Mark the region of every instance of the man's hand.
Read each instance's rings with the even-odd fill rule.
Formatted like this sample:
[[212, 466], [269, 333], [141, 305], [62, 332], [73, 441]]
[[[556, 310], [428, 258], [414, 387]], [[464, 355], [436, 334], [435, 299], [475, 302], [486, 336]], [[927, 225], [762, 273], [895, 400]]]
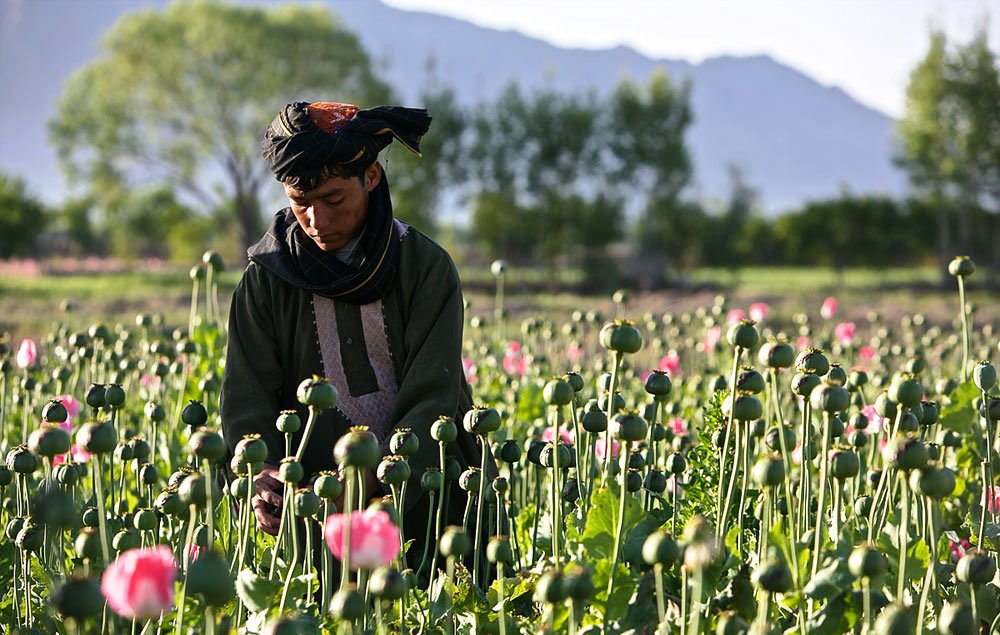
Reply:
[[263, 531], [271, 535], [277, 535], [280, 525], [280, 517], [274, 514], [280, 513], [283, 500], [283, 493], [284, 485], [277, 477], [277, 468], [268, 464], [264, 464], [263, 469], [255, 475], [253, 480], [255, 491], [252, 501], [252, 506], [258, 527]]

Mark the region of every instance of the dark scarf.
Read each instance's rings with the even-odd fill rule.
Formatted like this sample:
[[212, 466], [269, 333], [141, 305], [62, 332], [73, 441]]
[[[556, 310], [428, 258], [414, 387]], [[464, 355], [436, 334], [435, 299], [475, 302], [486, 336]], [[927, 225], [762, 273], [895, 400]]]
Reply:
[[270, 271], [286, 282], [308, 292], [358, 305], [370, 303], [383, 297], [393, 283], [398, 270], [399, 252], [399, 237], [394, 222], [387, 178], [383, 172], [380, 184], [369, 194], [369, 205], [363, 233], [357, 248], [362, 256], [360, 260], [355, 259], [356, 266], [343, 263], [332, 252], [324, 252], [302, 230], [290, 208], [286, 208], [276, 213], [265, 236], [248, 250], [249, 259]]

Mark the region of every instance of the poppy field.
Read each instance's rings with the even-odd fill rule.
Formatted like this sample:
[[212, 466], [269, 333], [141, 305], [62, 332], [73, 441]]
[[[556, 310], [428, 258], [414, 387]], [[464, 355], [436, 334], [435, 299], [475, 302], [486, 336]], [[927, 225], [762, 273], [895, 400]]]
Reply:
[[[953, 313], [944, 321], [913, 312], [892, 320], [847, 321], [835, 297], [786, 315], [761, 302], [733, 307], [723, 296], [693, 310], [632, 313], [627, 292], [616, 292], [614, 315], [579, 309], [568, 315], [511, 319], [505, 306], [503, 262], [494, 263], [495, 297], [486, 313], [467, 312], [462, 363], [476, 404], [461, 421], [445, 417], [427, 422], [436, 447], [422, 447], [410, 430], [394, 429], [386, 445], [364, 426], [354, 427], [330, 449], [339, 470], [306, 475], [299, 460], [319, 413], [337, 406], [337, 391], [321, 377], [303, 377], [297, 396], [308, 416], [276, 412], [275, 425], [286, 441], [278, 473], [284, 499], [276, 538], [259, 530], [249, 509], [254, 480], [269, 452], [261, 438], [245, 436], [231, 453], [220, 433], [218, 402], [226, 340], [226, 317], [216, 292], [221, 263], [211, 252], [191, 273], [191, 306], [184, 323], [170, 324], [144, 312], [127, 324], [57, 322], [42, 338], [0, 342], [0, 527], [0, 629], [12, 633], [487, 633], [784, 634], [975, 635], [1000, 632], [1000, 459], [998, 448], [1000, 335], [995, 302], [972, 306], [966, 284], [976, 267], [967, 257], [952, 260]], [[460, 426], [478, 438], [482, 463], [466, 470], [447, 455]], [[407, 536], [398, 517], [409, 499], [428, 511], [425, 532]], [[406, 458], [420, 452], [439, 457], [436, 467], [415, 475]], [[384, 496], [372, 499], [364, 481], [370, 471]], [[462, 505], [462, 524], [446, 523], [453, 505]], [[466, 501], [449, 500], [453, 482], [462, 488]]]

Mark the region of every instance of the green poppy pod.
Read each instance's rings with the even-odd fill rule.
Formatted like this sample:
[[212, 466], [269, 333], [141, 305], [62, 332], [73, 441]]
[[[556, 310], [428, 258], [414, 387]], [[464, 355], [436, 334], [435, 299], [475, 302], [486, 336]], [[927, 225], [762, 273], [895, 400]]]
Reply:
[[954, 600], [943, 605], [937, 626], [940, 635], [976, 635], [980, 630], [978, 622], [973, 613], [970, 606], [961, 600]]
[[117, 445], [118, 440], [117, 431], [110, 422], [98, 422], [92, 421], [84, 424], [76, 433], [76, 444], [92, 454], [102, 455], [112, 452]]
[[420, 483], [421, 489], [425, 491], [436, 492], [441, 492], [443, 485], [443, 474], [436, 468], [428, 468], [421, 476]]
[[920, 404], [923, 397], [923, 389], [919, 382], [909, 375], [903, 375], [895, 377], [890, 385], [888, 392], [889, 398], [894, 402], [908, 408], [912, 408]]
[[134, 460], [141, 462], [149, 458], [151, 454], [151, 449], [147, 441], [140, 437], [133, 437], [129, 442], [132, 449], [132, 455]]
[[561, 469], [568, 469], [572, 467], [572, 454], [566, 445], [559, 443], [554, 449], [551, 443], [545, 443], [544, 447], [542, 447], [539, 459], [543, 467], [548, 468], [553, 468], [557, 465], [555, 460], [558, 459], [558, 467]]
[[795, 367], [797, 371], [801, 373], [814, 374], [821, 377], [828, 373], [830, 366], [828, 359], [821, 350], [814, 348], [808, 348], [797, 355], [795, 362]]
[[747, 635], [749, 628], [750, 628], [744, 619], [734, 611], [725, 611], [719, 615], [715, 635]]
[[848, 381], [848, 376], [846, 371], [837, 363], [831, 363], [828, 372], [823, 377], [824, 382], [831, 385], [845, 386]]
[[966, 255], [960, 255], [962, 256], [957, 256], [948, 264], [948, 271], [950, 275], [957, 277], [961, 276], [966, 277], [972, 275], [975, 271], [976, 267], [974, 261]]
[[975, 549], [968, 552], [960, 558], [955, 571], [958, 580], [969, 584], [984, 585], [992, 580], [996, 571], [996, 564], [993, 557], [987, 552]]
[[664, 399], [671, 393], [672, 387], [672, 383], [666, 371], [654, 370], [649, 373], [644, 383], [644, 390], [649, 394], [660, 400]]
[[887, 391], [882, 391], [877, 397], [874, 404], [875, 406], [876, 413], [885, 418], [895, 420], [897, 411], [897, 402], [891, 399]]
[[553, 378], [546, 383], [543, 389], [543, 398], [548, 405], [557, 406], [567, 405], [572, 403], [575, 394], [569, 383], [560, 378]]
[[282, 410], [279, 414], [275, 422], [276, 428], [281, 432], [287, 434], [294, 434], [301, 429], [302, 423], [300, 418], [295, 410]]
[[78, 533], [74, 541], [74, 551], [77, 557], [81, 559], [93, 561], [100, 561], [102, 558], [102, 550], [100, 534], [96, 528], [92, 527], [84, 527]]
[[346, 434], [342, 435], [335, 445], [333, 454], [335, 462], [342, 468], [347, 466], [359, 468], [375, 467], [380, 458], [380, 449], [377, 438], [366, 426], [352, 426]]
[[419, 449], [419, 439], [415, 433], [409, 428], [401, 428], [396, 430], [390, 438], [389, 449], [391, 453], [402, 456], [407, 457], [416, 453]]
[[432, 438], [440, 443], [450, 443], [456, 441], [458, 430], [453, 418], [445, 416], [441, 416], [431, 425], [431, 434]]
[[408, 480], [411, 474], [410, 466], [406, 459], [398, 455], [391, 455], [384, 458], [379, 464], [377, 470], [377, 477], [380, 482], [386, 485], [398, 485]]
[[240, 476], [232, 480], [229, 487], [230, 495], [236, 499], [242, 501], [246, 500], [247, 496], [250, 491], [250, 486], [251, 482], [249, 477], [244, 476]]
[[834, 478], [842, 481], [857, 476], [860, 470], [860, 460], [858, 454], [851, 450], [834, 450], [830, 456], [830, 463], [831, 473]]
[[146, 418], [155, 423], [162, 422], [166, 417], [166, 412], [162, 406], [151, 401], [146, 403], [144, 407], [144, 414]]
[[848, 444], [857, 449], [866, 447], [869, 439], [867, 434], [861, 430], [855, 430], [848, 436]]
[[464, 491], [472, 493], [478, 493], [482, 477], [479, 468], [469, 468], [464, 470], [459, 478], [459, 485]]
[[642, 485], [643, 489], [656, 494], [661, 494], [666, 490], [667, 482], [666, 476], [660, 471], [656, 469], [651, 469], [644, 477]]
[[225, 442], [218, 433], [204, 430], [197, 430], [190, 438], [188, 444], [188, 450], [200, 460], [212, 463], [217, 463], [223, 459], [227, 451]]
[[888, 442], [882, 451], [883, 459], [892, 466], [905, 471], [909, 471], [923, 468], [929, 459], [925, 444], [919, 438], [904, 436], [896, 436]]
[[102, 408], [106, 405], [105, 398], [105, 387], [100, 384], [93, 383], [89, 387], [85, 395], [85, 403], [90, 407], [96, 409]]
[[294, 485], [302, 481], [304, 477], [304, 469], [301, 463], [293, 457], [287, 457], [279, 463], [278, 478], [284, 483]]
[[727, 333], [727, 340], [729, 344], [739, 349], [749, 350], [755, 347], [759, 340], [759, 334], [755, 326], [755, 322], [751, 320], [744, 320], [732, 325]]
[[666, 567], [670, 567], [680, 559], [680, 549], [672, 535], [661, 530], [656, 530], [649, 534], [643, 544], [642, 552], [642, 556], [645, 563], [651, 566], [658, 564], [662, 565]]
[[120, 531], [113, 537], [111, 545], [116, 552], [121, 553], [136, 548], [140, 546], [140, 537], [134, 529], [128, 528]]
[[323, 471], [318, 475], [313, 484], [314, 491], [319, 498], [326, 501], [330, 501], [335, 499], [340, 496], [343, 491], [343, 485], [336, 473], [329, 471]]
[[883, 574], [888, 570], [888, 561], [885, 555], [880, 552], [873, 544], [865, 543], [855, 547], [848, 559], [848, 568], [853, 575], [860, 578], [874, 578]]
[[956, 484], [956, 477], [954, 472], [947, 467], [928, 464], [924, 469], [912, 471], [909, 478], [910, 487], [915, 491], [936, 500], [940, 500], [949, 495], [954, 491]]
[[773, 426], [766, 431], [764, 439], [767, 448], [778, 453], [782, 448], [782, 440], [779, 435], [784, 435], [784, 448], [789, 449], [794, 448], [796, 444], [796, 434], [794, 429], [788, 426], [781, 427]]
[[359, 593], [353, 585], [347, 585], [338, 589], [331, 598], [329, 611], [334, 620], [341, 622], [355, 622], [365, 615], [367, 603], [361, 593]]
[[687, 461], [684, 455], [675, 451], [667, 457], [665, 465], [667, 470], [674, 475], [682, 474], [687, 468]]
[[854, 507], [855, 515], [861, 518], [867, 518], [870, 514], [873, 503], [873, 498], [870, 496], [864, 495], [866, 496], [860, 496], [855, 500]]
[[391, 601], [398, 600], [406, 594], [407, 586], [402, 574], [395, 568], [388, 566], [382, 566], [375, 569], [372, 573], [368, 583], [368, 587], [371, 593], [376, 597]]
[[455, 526], [448, 526], [445, 529], [440, 540], [439, 548], [442, 555], [446, 557], [463, 558], [471, 552], [472, 546], [472, 542], [470, 538], [461, 527]]
[[184, 504], [180, 497], [177, 488], [168, 488], [159, 493], [154, 503], [154, 509], [164, 516], [177, 517], [184, 511]]
[[641, 473], [637, 470], [629, 468], [626, 472], [624, 476], [625, 490], [630, 493], [638, 492], [641, 488], [643, 483], [643, 478]]
[[271, 618], [265, 625], [261, 635], [304, 635], [307, 631], [302, 619], [296, 613], [291, 615], [277, 616]]
[[[499, 412], [492, 407], [474, 406], [467, 411], [463, 419], [463, 426], [469, 433], [481, 436], [497, 431], [501, 425], [501, 418]], [[572, 391], [566, 383], [562, 382], [570, 394], [570, 400], [572, 400]]]
[[760, 418], [763, 413], [763, 407], [760, 401], [752, 395], [746, 394], [737, 394], [734, 407], [733, 402], [732, 395], [727, 396], [722, 405], [722, 411], [725, 416], [737, 421], [753, 421]]
[[313, 377], [303, 380], [297, 388], [296, 395], [299, 402], [305, 405], [318, 410], [328, 410], [334, 408], [338, 398], [337, 389], [324, 378], [314, 375]]
[[459, 479], [463, 469], [461, 463], [454, 457], [448, 457], [446, 459], [444, 473], [445, 482], [455, 482]]
[[513, 553], [509, 541], [506, 536], [492, 536], [487, 545], [486, 553], [488, 561], [492, 563], [501, 563], [510, 567], [513, 563]]
[[792, 377], [791, 384], [792, 392], [797, 395], [808, 398], [816, 387], [821, 384], [821, 380], [818, 374], [798, 372]]
[[28, 519], [21, 527], [14, 539], [15, 545], [24, 551], [31, 553], [37, 552], [42, 546], [44, 542], [44, 532], [42, 527]]
[[117, 445], [114, 451], [114, 456], [117, 461], [124, 464], [132, 460], [133, 456], [131, 445], [126, 440]]
[[300, 488], [294, 492], [292, 500], [292, 509], [293, 513], [296, 517], [311, 518], [320, 512], [320, 499], [312, 489], [308, 488]]
[[916, 632], [916, 619], [912, 608], [898, 604], [894, 604], [883, 609], [876, 621], [874, 631], [876, 635], [911, 635]]
[[988, 361], [982, 360], [977, 363], [973, 370], [973, 379], [974, 383], [980, 391], [987, 392], [995, 386], [997, 382], [997, 372], [995, 366]]
[[79, 623], [100, 614], [106, 602], [97, 582], [80, 574], [73, 574], [67, 581], [54, 587], [49, 597], [49, 601], [52, 607], [64, 618], [71, 618]]
[[[74, 465], [68, 464], [62, 464], [54, 468], [53, 475], [56, 481], [62, 485], [69, 487], [73, 486], [79, 481], [80, 477]], [[0, 488], [5, 487], [11, 482], [7, 479], [10, 479], [14, 476], [11, 472], [5, 465], [0, 467]]]
[[607, 415], [599, 409], [588, 409], [581, 415], [581, 423], [583, 427], [588, 433], [596, 435], [606, 431], [608, 427]]
[[563, 379], [568, 383], [569, 383], [575, 393], [581, 392], [585, 386], [585, 382], [583, 378], [579, 373], [573, 372], [568, 372], [563, 375]]
[[813, 390], [810, 396], [810, 401], [814, 410], [829, 413], [841, 412], [847, 409], [850, 405], [850, 395], [846, 388], [841, 385], [824, 384]]
[[168, 487], [178, 488], [185, 478], [189, 475], [198, 472], [194, 468], [186, 465], [180, 467], [174, 472], [170, 476], [167, 483]]
[[855, 368], [851, 370], [848, 381], [849, 385], [853, 388], [859, 388], [865, 386], [869, 380], [867, 373], [862, 369]]
[[[207, 503], [208, 498], [208, 486], [202, 474], [198, 473], [194, 473], [187, 476], [181, 483], [177, 491], [178, 495], [183, 503], [188, 506], [192, 505], [200, 509], [204, 509]], [[212, 498], [213, 504], [217, 503], [221, 498], [221, 493], [217, 484], [213, 479], [210, 484], [212, 488]]]
[[64, 404], [59, 400], [54, 399], [47, 402], [42, 411], [42, 420], [49, 423], [61, 423], [66, 421], [68, 417], [68, 412]]
[[743, 393], [756, 394], [763, 392], [765, 385], [764, 378], [756, 369], [749, 367], [742, 367], [738, 373], [736, 381], [736, 390]]
[[236, 445], [234, 451], [234, 455], [241, 464], [250, 464], [250, 465], [262, 463], [267, 460], [268, 450], [266, 443], [261, 439], [260, 435], [255, 434], [251, 435], [245, 435]]
[[759, 459], [753, 466], [751, 473], [754, 482], [763, 487], [775, 487], [779, 485], [783, 482], [785, 475], [785, 470], [783, 461], [778, 456], [766, 456]]
[[201, 596], [205, 604], [211, 606], [223, 606], [233, 598], [235, 593], [233, 581], [229, 572], [228, 564], [214, 549], [203, 552], [190, 563], [187, 576], [187, 592]]
[[522, 453], [520, 444], [514, 439], [508, 439], [503, 442], [496, 454], [496, 458], [505, 463], [511, 465], [515, 464], [520, 460]]
[[599, 401], [599, 405], [602, 411], [608, 411], [608, 403], [609, 399], [613, 399], [612, 410], [615, 413], [619, 412], [625, 409], [627, 404], [621, 393], [616, 391], [612, 397], [607, 393], [600, 395]]
[[569, 567], [564, 575], [564, 584], [567, 597], [578, 602], [584, 601], [592, 598], [595, 592], [594, 584], [589, 570], [585, 567], [574, 564]]
[[614, 418], [617, 425], [616, 438], [621, 441], [632, 442], [640, 441], [644, 439], [648, 430], [646, 422], [637, 412], [632, 411], [619, 414]]
[[108, 384], [105, 388], [105, 397], [106, 405], [112, 408], [120, 408], [125, 403], [126, 397], [126, 393], [122, 386], [118, 384]]
[[608, 350], [621, 353], [632, 354], [638, 352], [643, 344], [641, 332], [635, 327], [633, 322], [624, 320], [617, 320], [606, 325], [600, 330], [599, 341]]
[[207, 411], [203, 403], [197, 400], [190, 400], [188, 404], [182, 409], [181, 418], [182, 422], [192, 428], [199, 428], [203, 426], [207, 423], [208, 417]]
[[33, 431], [28, 440], [28, 447], [37, 456], [50, 458], [68, 452], [71, 446], [70, 433], [57, 425], [47, 424]]
[[920, 418], [920, 425], [926, 427], [936, 424], [939, 417], [939, 408], [937, 403], [933, 401], [923, 400], [920, 405], [922, 410], [922, 415]]
[[776, 557], [768, 557], [755, 569], [751, 577], [752, 583], [759, 588], [771, 593], [784, 593], [792, 589], [792, 580], [791, 571], [783, 559]]
[[540, 576], [535, 587], [534, 599], [539, 602], [555, 605], [560, 604], [566, 600], [567, 596], [567, 589], [561, 572], [554, 569], [549, 569]]
[[776, 369], [783, 368], [789, 368], [794, 364], [795, 358], [794, 350], [791, 345], [786, 342], [772, 339], [764, 343], [761, 347], [758, 354], [758, 360], [767, 367]]

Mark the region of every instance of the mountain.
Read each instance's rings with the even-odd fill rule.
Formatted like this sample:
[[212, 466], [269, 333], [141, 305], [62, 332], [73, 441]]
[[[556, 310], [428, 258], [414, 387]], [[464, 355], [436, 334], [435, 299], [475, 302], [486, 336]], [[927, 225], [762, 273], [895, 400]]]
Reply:
[[[759, 190], [768, 212], [783, 212], [807, 199], [834, 196], [845, 187], [854, 192], [879, 192], [897, 195], [903, 191], [904, 177], [892, 166], [892, 118], [861, 104], [837, 87], [823, 85], [806, 75], [766, 56], [710, 58], [696, 65], [682, 60], [652, 59], [624, 46], [601, 50], [567, 49], [516, 32], [485, 28], [446, 16], [392, 8], [375, 0], [327, 0], [327, 4], [358, 36], [385, 78], [405, 101], [412, 104], [430, 78], [453, 85], [462, 104], [471, 106], [494, 97], [512, 80], [527, 88], [546, 86], [557, 90], [610, 92], [624, 75], [642, 81], [659, 68], [676, 80], [690, 79], [694, 122], [687, 137], [695, 168], [695, 195], [722, 198], [728, 194], [728, 165], [742, 167], [747, 181]], [[146, 6], [163, 7], [168, 0], [95, 0], [88, 2], [45, 0], [0, 0], [0, 170], [22, 174], [34, 190], [55, 201], [65, 191], [45, 129], [63, 81], [96, 54], [102, 33], [125, 12]]]

